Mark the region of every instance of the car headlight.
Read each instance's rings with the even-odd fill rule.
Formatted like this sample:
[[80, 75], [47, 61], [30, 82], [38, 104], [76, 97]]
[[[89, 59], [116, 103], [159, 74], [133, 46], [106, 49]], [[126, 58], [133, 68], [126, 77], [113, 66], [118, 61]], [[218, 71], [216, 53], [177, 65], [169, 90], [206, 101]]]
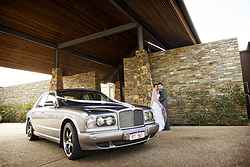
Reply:
[[114, 116], [112, 115], [108, 116], [98, 116], [96, 120], [96, 125], [99, 127], [107, 126], [111, 126], [116, 124], [116, 120]]
[[144, 121], [147, 122], [153, 122], [154, 121], [154, 117], [152, 111], [148, 110], [149, 111], [145, 111], [144, 114]]
[[112, 126], [116, 124], [116, 120], [115, 116], [111, 115], [103, 115], [99, 116], [89, 116], [86, 122], [87, 128], [90, 129], [101, 127], [110, 126]]
[[105, 123], [105, 119], [104, 121], [103, 117], [98, 117], [96, 120], [96, 125], [99, 126], [103, 126]]

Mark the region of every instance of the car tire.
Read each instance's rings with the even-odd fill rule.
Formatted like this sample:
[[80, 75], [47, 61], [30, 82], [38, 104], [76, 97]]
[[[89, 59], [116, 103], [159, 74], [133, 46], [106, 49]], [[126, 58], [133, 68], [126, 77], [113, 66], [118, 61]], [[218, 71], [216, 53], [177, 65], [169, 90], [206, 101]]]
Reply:
[[37, 140], [38, 138], [39, 137], [34, 134], [34, 130], [30, 120], [28, 120], [26, 126], [26, 132], [27, 136], [30, 141]]
[[73, 123], [69, 122], [67, 123], [66, 123], [63, 129], [63, 138], [62, 136], [63, 143], [63, 147], [65, 154], [68, 158], [68, 159], [73, 160], [77, 159], [81, 157], [81, 148], [79, 143], [78, 136], [76, 129]]

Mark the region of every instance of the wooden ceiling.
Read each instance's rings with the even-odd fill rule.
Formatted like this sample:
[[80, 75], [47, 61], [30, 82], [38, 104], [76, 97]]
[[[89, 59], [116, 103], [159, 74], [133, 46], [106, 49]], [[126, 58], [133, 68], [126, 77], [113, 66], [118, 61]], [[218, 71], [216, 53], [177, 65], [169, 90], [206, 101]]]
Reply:
[[116, 15], [119, 11], [113, 7], [105, 0], [79, 0], [16, 0], [14, 1], [11, 0], [7, 1], [0, 1], [0, 14], [1, 24], [10, 27], [14, 28], [18, 31], [27, 33], [39, 38], [55, 43], [60, 43], [84, 36], [120, 25], [125, 24], [130, 22], [128, 18], [122, 14]]
[[[14, 0], [5, 0], [0, 2], [0, 27], [6, 27], [16, 32], [30, 36], [35, 39], [55, 45], [105, 30], [118, 26], [130, 23], [134, 20], [143, 26], [146, 40], [153, 41], [157, 44], [163, 46], [167, 49], [172, 48], [199, 43], [199, 39], [195, 34], [185, 12], [180, 6], [181, 1], [165, 0], [114, 0], [112, 1], [122, 6], [118, 9], [110, 0]], [[19, 39], [9, 34], [0, 33], [0, 66], [5, 66], [13, 68], [17, 68], [46, 73], [50, 73], [53, 62], [54, 50], [43, 46]], [[79, 52], [84, 58], [84, 55], [90, 55], [96, 59], [111, 65], [115, 68], [122, 62], [122, 58], [128, 55], [137, 48], [137, 39], [136, 28], [125, 32], [93, 40], [67, 48]], [[72, 60], [67, 62], [61, 59], [60, 64], [67, 75], [85, 71], [93, 71], [97, 69], [104, 70], [104, 65], [97, 64], [93, 62], [84, 60], [78, 56], [73, 56], [68, 54], [67, 58]], [[77, 61], [81, 62], [84, 64], [74, 65]], [[107, 71], [113, 68], [106, 66]], [[132, 15], [130, 16], [132, 10]]]
[[149, 25], [154, 25], [152, 26], [154, 30], [154, 31], [158, 33], [161, 38], [168, 48], [174, 48], [189, 45], [191, 45], [197, 42], [190, 29], [188, 26], [183, 14], [179, 9], [177, 1], [171, 0], [127, 0], [128, 7], [134, 11], [136, 11], [136, 14]]
[[[53, 58], [54, 50], [49, 48], [44, 47], [18, 38], [7, 35], [2, 34], [0, 37], [0, 66], [11, 68], [24, 70], [50, 74], [52, 69], [54, 65]], [[60, 51], [60, 66], [63, 70], [63, 75], [71, 75], [91, 71], [96, 71], [101, 80], [105, 79], [106, 76], [114, 71], [113, 67], [95, 63], [86, 59], [82, 58], [78, 56], [65, 51]]]

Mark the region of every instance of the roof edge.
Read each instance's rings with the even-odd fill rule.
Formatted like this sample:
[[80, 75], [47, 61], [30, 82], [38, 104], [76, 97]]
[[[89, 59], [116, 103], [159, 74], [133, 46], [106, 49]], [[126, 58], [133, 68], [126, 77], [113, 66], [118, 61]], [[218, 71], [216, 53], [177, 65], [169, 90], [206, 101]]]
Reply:
[[188, 25], [198, 45], [199, 43], [200, 45], [201, 41], [197, 32], [192, 21], [187, 9], [185, 4], [183, 0], [176, 0], [176, 3], [183, 14], [184, 17], [187, 22]]

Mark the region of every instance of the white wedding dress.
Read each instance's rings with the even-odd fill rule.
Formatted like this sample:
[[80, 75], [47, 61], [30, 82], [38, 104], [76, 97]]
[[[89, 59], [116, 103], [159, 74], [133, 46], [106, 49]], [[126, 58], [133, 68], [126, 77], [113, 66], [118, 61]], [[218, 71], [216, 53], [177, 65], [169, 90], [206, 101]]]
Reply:
[[157, 90], [154, 89], [152, 93], [151, 104], [152, 111], [154, 116], [155, 122], [159, 124], [159, 131], [162, 131], [164, 129], [165, 125], [165, 123], [161, 103], [160, 105], [159, 98], [160, 96]]

